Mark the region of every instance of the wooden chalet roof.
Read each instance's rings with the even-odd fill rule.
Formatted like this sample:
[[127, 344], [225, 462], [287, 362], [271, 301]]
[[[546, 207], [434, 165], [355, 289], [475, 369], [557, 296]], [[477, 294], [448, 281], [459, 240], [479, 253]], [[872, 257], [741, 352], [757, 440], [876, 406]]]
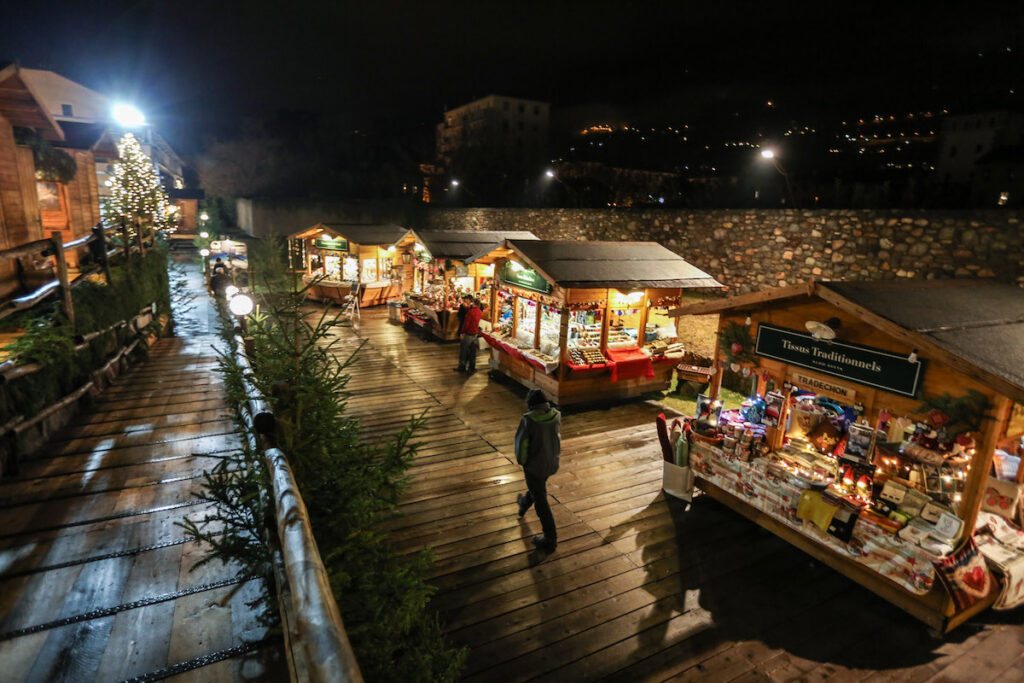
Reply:
[[487, 248], [501, 245], [506, 239], [533, 240], [539, 239], [530, 231], [509, 231], [435, 230], [410, 230], [407, 235], [417, 240], [426, 247], [432, 257], [437, 258], [464, 260]]
[[694, 304], [669, 312], [673, 316], [757, 309], [760, 305], [796, 298], [820, 298], [961, 371], [987, 382], [999, 391], [1019, 402], [1024, 401], [1024, 288], [987, 280], [954, 279], [950, 280], [909, 280], [810, 282], [800, 285]]
[[37, 130], [48, 141], [60, 141], [64, 139], [64, 134], [60, 126], [48, 112], [21, 73], [18, 63], [12, 63], [0, 69], [0, 114], [13, 125]]
[[618, 242], [523, 240], [507, 240], [501, 248], [510, 250], [552, 283], [567, 288], [601, 288], [612, 287], [626, 290], [648, 288], [721, 288], [720, 283], [673, 252], [656, 242]]
[[333, 235], [342, 237], [355, 244], [368, 246], [375, 245], [384, 246], [393, 244], [408, 231], [400, 226], [392, 224], [357, 224], [335, 223], [319, 223], [291, 236], [294, 239], [308, 238], [321, 231], [325, 231]]

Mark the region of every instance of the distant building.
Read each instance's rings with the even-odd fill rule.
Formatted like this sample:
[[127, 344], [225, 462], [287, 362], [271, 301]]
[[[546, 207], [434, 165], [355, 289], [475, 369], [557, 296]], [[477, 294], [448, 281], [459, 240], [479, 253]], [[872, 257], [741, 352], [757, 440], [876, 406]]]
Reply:
[[971, 205], [979, 207], [1019, 207], [1024, 205], [1024, 144], [999, 146], [986, 154], [977, 162], [975, 175], [971, 185]]
[[978, 172], [977, 163], [990, 152], [996, 148], [1014, 146], [1024, 142], [1024, 115], [1005, 110], [949, 116], [944, 122], [938, 156], [935, 164], [938, 182], [949, 185], [972, 185]]
[[[452, 188], [483, 200], [506, 200], [523, 191], [523, 181], [530, 182], [542, 171], [548, 156], [549, 114], [550, 105], [544, 102], [496, 95], [492, 95], [445, 112], [444, 119], [437, 127], [436, 150], [437, 164], [442, 167], [449, 181], [455, 180], [460, 184]], [[439, 190], [435, 181], [433, 198]]]

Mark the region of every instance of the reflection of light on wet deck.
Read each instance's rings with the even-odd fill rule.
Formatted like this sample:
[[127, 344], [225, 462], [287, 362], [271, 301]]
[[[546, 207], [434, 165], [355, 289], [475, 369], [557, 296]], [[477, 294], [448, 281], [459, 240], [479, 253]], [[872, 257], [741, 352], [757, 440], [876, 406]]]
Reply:
[[79, 486], [84, 487], [89, 482], [94, 474], [94, 470], [98, 467], [103, 457], [115, 444], [115, 439], [109, 438], [101, 441], [94, 447], [84, 468], [85, 470]]
[[132, 425], [125, 428], [123, 435], [130, 436], [147, 433], [153, 431], [153, 425], [149, 423], [137, 425]]
[[38, 544], [36, 542], [6, 549], [0, 553], [0, 575], [4, 574], [20, 559], [29, 555], [34, 551]]

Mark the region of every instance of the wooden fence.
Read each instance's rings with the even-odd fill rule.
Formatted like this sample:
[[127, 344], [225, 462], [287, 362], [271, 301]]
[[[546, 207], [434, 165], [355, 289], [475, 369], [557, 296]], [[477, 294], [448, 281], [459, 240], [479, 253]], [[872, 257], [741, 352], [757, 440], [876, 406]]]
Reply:
[[[85, 281], [92, 274], [102, 272], [110, 283], [109, 259], [119, 254], [137, 252], [144, 254], [147, 247], [138, 230], [134, 241], [130, 240], [126, 225], [104, 228], [97, 224], [90, 234], [64, 244], [60, 232], [52, 232], [50, 238], [35, 241], [0, 251], [0, 262], [38, 255], [45, 257], [53, 256], [56, 263], [56, 278], [43, 284], [30, 293], [9, 300], [0, 305], [0, 319], [33, 307], [56, 292], [60, 293], [62, 307], [72, 327], [74, 327], [75, 315], [71, 292], [73, 287]], [[65, 256], [66, 252], [89, 246], [96, 241], [98, 246], [91, 251], [97, 256], [89, 268], [80, 272], [71, 281]], [[122, 238], [122, 245], [108, 250], [108, 235], [119, 231]]]
[[242, 413], [247, 425], [247, 436], [254, 452], [262, 452], [271, 483], [276, 525], [269, 535], [275, 556], [275, 576], [291, 680], [315, 683], [361, 683], [363, 678], [345, 631], [340, 613], [329, 584], [327, 573], [313, 535], [308, 514], [285, 454], [275, 447], [263, 448], [257, 441], [269, 442], [275, 428], [275, 419], [267, 403], [253, 383], [253, 372], [248, 360], [243, 339], [235, 335], [235, 353], [241, 369], [247, 397]]

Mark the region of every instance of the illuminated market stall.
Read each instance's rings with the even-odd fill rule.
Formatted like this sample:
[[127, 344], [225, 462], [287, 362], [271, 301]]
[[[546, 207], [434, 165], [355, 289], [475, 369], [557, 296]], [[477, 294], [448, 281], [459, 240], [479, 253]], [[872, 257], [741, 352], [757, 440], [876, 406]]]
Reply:
[[470, 294], [481, 299], [485, 306], [489, 305], [493, 276], [493, 264], [465, 262], [468, 258], [490, 247], [499, 245], [506, 239], [535, 240], [533, 233], [526, 231], [457, 231], [409, 230], [395, 245], [402, 263], [402, 283], [408, 308], [406, 312], [407, 322], [427, 330], [439, 339], [452, 340], [458, 337], [458, 323], [457, 312], [460, 296]]
[[381, 305], [401, 295], [401, 262], [393, 245], [406, 231], [398, 225], [377, 225], [320, 223], [289, 237], [289, 259], [292, 269], [302, 269], [304, 283], [317, 282], [307, 290], [310, 299], [340, 302], [351, 293], [358, 292], [360, 307]]
[[[1024, 290], [986, 281], [939, 281], [816, 282], [687, 306], [672, 312], [673, 316], [719, 314], [719, 349], [709, 395], [699, 397], [695, 417], [688, 423], [687, 462], [701, 490], [944, 633], [986, 608], [1008, 609], [1024, 603], [1024, 533], [1020, 527], [1020, 499], [1024, 468], [1019, 467], [1024, 420]], [[723, 412], [717, 396], [725, 367], [746, 375], [754, 391], [740, 409]]]
[[491, 293], [491, 329], [483, 335], [492, 348], [491, 367], [527, 386], [541, 388], [547, 397], [560, 405], [634, 396], [668, 388], [674, 367], [683, 354], [674, 320], [667, 316], [670, 308], [678, 305], [684, 290], [712, 291], [721, 287], [720, 283], [657, 243], [506, 240], [503, 244], [475, 256], [469, 261], [494, 265], [495, 287]]

